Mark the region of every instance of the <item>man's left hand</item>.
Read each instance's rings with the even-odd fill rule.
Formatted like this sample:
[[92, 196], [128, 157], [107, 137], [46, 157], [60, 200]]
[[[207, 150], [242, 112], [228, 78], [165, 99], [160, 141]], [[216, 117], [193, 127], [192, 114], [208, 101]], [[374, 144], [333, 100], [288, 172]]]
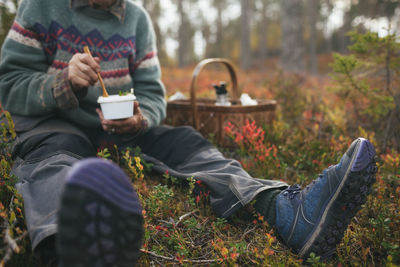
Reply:
[[112, 120], [105, 120], [101, 109], [96, 109], [99, 116], [102, 127], [105, 131], [116, 134], [136, 133], [141, 130], [147, 127], [147, 122], [140, 110], [139, 104], [136, 100], [134, 103], [134, 115], [131, 117], [126, 119]]

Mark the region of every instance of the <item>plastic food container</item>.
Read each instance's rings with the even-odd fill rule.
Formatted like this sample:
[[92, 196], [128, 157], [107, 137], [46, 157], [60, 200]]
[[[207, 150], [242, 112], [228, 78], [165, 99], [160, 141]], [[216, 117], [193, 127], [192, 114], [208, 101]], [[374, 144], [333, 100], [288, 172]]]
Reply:
[[135, 95], [131, 94], [125, 95], [110, 95], [107, 97], [100, 96], [97, 101], [100, 105], [103, 113], [104, 118], [108, 120], [123, 119], [133, 116], [134, 112], [134, 100], [136, 99]]

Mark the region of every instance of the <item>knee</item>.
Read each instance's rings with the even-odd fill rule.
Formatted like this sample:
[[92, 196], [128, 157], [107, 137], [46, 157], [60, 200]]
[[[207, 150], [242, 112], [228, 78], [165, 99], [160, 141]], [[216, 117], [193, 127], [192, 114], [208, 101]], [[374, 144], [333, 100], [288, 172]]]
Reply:
[[175, 132], [176, 131], [182, 134], [183, 135], [188, 136], [197, 135], [201, 136], [201, 134], [195, 129], [191, 126], [190, 126], [184, 125], [186, 126], [179, 126], [175, 128]]
[[57, 140], [49, 140], [49, 145], [56, 151], [66, 151], [74, 153], [81, 156], [93, 156], [93, 153], [95, 153], [95, 149], [94, 146], [85, 139], [77, 135], [71, 134], [59, 134], [54, 138]]
[[174, 135], [177, 140], [182, 144], [183, 144], [187, 147], [191, 147], [194, 149], [200, 148], [206, 146], [211, 146], [211, 143], [206, 138], [202, 136], [202, 134], [191, 126], [179, 126], [174, 129], [175, 131]]
[[39, 157], [45, 157], [52, 154], [59, 152], [69, 152], [81, 157], [88, 157], [96, 155], [96, 151], [93, 145], [85, 139], [77, 135], [64, 133], [51, 133], [53, 134], [38, 135], [32, 137], [25, 141], [21, 144], [18, 152], [18, 156], [24, 159], [31, 159]]

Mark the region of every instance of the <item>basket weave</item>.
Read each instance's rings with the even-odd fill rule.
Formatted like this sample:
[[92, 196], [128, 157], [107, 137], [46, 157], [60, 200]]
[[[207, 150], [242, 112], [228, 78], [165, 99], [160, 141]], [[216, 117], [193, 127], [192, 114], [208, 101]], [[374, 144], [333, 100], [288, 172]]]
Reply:
[[[237, 126], [241, 126], [245, 124], [246, 118], [250, 121], [255, 121], [259, 126], [273, 122], [275, 115], [275, 111], [277, 103], [275, 100], [269, 100], [257, 99], [258, 104], [250, 106], [242, 106], [238, 98], [239, 93], [237, 83], [237, 78], [235, 70], [231, 62], [225, 59], [219, 58], [211, 58], [200, 61], [193, 71], [190, 92], [191, 100], [182, 100], [168, 101], [167, 106], [167, 116], [165, 122], [166, 124], [176, 126], [187, 125], [191, 125], [206, 137], [212, 135], [218, 144], [225, 147], [231, 146], [232, 142], [226, 135], [224, 129], [229, 122]], [[232, 89], [230, 96], [231, 106], [217, 106], [214, 99], [196, 98], [196, 88], [198, 76], [203, 68], [207, 65], [216, 63], [222, 64], [226, 67], [230, 74]]]

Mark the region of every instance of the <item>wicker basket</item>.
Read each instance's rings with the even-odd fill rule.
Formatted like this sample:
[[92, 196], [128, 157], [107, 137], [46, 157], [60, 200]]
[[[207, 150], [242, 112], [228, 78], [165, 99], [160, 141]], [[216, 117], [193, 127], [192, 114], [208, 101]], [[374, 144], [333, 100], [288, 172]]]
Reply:
[[[168, 101], [167, 106], [167, 117], [165, 121], [166, 124], [175, 126], [186, 125], [191, 125], [206, 137], [213, 136], [215, 140], [219, 145], [227, 147], [232, 145], [231, 140], [226, 135], [224, 129], [228, 122], [238, 126], [244, 125], [246, 120], [255, 121], [260, 126], [273, 121], [277, 102], [274, 100], [263, 100], [257, 99], [258, 104], [250, 106], [242, 106], [238, 98], [239, 94], [238, 89], [236, 72], [231, 62], [225, 59], [219, 58], [211, 58], [200, 61], [194, 70], [192, 77], [190, 92], [191, 100], [182, 100]], [[229, 72], [232, 86], [230, 96], [231, 106], [217, 106], [214, 99], [196, 98], [196, 88], [198, 76], [203, 69], [207, 64], [224, 64]]]

